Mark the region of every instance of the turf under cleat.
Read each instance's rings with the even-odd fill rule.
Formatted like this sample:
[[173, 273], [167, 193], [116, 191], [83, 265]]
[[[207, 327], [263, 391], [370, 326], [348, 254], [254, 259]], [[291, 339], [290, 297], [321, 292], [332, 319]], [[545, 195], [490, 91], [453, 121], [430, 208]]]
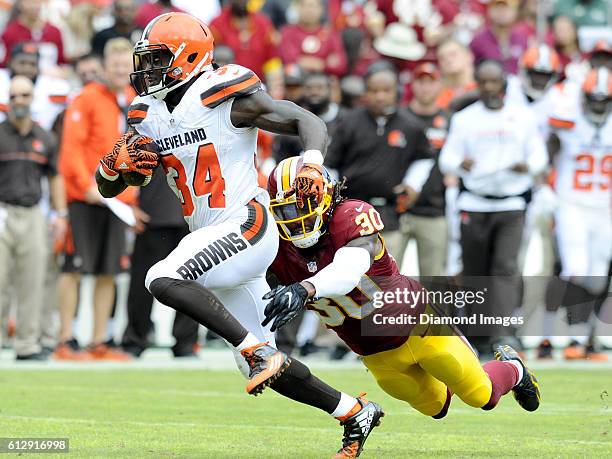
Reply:
[[505, 361], [515, 360], [519, 362], [523, 368], [523, 376], [516, 386], [512, 389], [514, 397], [522, 408], [528, 411], [534, 411], [539, 407], [540, 401], [540, 391], [538, 382], [534, 375], [526, 366], [516, 351], [511, 347], [507, 345], [503, 345], [496, 348], [495, 356], [496, 360]]
[[367, 439], [373, 428], [380, 425], [380, 420], [384, 415], [382, 408], [376, 403], [368, 401], [361, 395], [358, 399], [362, 408], [355, 414], [340, 423], [344, 428], [344, 433], [342, 443], [342, 447], [334, 457], [334, 459], [355, 458], [359, 456]]
[[246, 387], [247, 393], [255, 395], [259, 394], [286, 370], [292, 360], [284, 353], [270, 346], [266, 343], [260, 343], [240, 352], [249, 366], [249, 380]]

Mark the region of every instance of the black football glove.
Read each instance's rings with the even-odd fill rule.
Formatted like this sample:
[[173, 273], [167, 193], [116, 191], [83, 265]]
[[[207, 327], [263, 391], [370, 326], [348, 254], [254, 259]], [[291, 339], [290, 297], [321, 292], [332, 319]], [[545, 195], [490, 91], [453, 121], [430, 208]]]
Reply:
[[265, 326], [273, 320], [271, 331], [276, 331], [292, 320], [302, 311], [303, 311], [308, 300], [308, 292], [299, 282], [288, 286], [278, 286], [263, 296], [263, 300], [272, 300], [267, 305], [264, 312], [265, 316], [262, 326]]

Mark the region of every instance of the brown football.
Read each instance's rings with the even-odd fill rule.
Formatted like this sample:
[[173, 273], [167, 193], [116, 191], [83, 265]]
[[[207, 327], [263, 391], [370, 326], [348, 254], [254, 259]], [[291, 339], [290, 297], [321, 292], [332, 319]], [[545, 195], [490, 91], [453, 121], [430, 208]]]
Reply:
[[[152, 138], [138, 134], [135, 134], [128, 139], [127, 143], [128, 147], [133, 147], [137, 149], [155, 153], [158, 155], [158, 165], [159, 163], [159, 148]], [[146, 175], [131, 171], [129, 172], [122, 173], [122, 177], [125, 183], [130, 186], [147, 186], [150, 182], [153, 175]]]

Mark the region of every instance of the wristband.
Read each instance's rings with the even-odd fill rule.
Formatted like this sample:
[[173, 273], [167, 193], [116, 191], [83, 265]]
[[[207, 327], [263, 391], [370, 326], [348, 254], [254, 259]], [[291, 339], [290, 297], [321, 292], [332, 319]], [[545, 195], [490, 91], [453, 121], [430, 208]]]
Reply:
[[119, 177], [119, 173], [110, 169], [103, 163], [102, 162], [99, 168], [100, 175], [104, 178], [109, 181], [116, 181]]

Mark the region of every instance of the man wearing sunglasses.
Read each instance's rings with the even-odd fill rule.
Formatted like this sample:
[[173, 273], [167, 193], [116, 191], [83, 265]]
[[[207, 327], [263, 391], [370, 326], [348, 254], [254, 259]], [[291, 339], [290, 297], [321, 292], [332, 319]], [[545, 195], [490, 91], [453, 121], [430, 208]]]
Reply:
[[17, 360], [45, 360], [48, 354], [42, 353], [38, 340], [40, 333], [40, 320], [43, 302], [44, 282], [46, 267], [44, 261], [47, 257], [48, 247], [45, 220], [39, 205], [41, 198], [41, 180], [43, 176], [48, 176], [52, 206], [59, 216], [54, 221], [54, 231], [60, 238], [67, 228], [67, 212], [63, 181], [57, 170], [57, 144], [53, 135], [45, 131], [33, 121], [30, 111], [34, 89], [32, 81], [23, 76], [16, 76], [11, 81], [9, 92], [9, 106], [7, 120], [0, 124], [0, 135], [2, 139], [0, 146], [0, 292], [9, 289], [9, 274], [14, 270], [15, 288], [18, 305], [17, 311], [16, 336], [14, 345]]

